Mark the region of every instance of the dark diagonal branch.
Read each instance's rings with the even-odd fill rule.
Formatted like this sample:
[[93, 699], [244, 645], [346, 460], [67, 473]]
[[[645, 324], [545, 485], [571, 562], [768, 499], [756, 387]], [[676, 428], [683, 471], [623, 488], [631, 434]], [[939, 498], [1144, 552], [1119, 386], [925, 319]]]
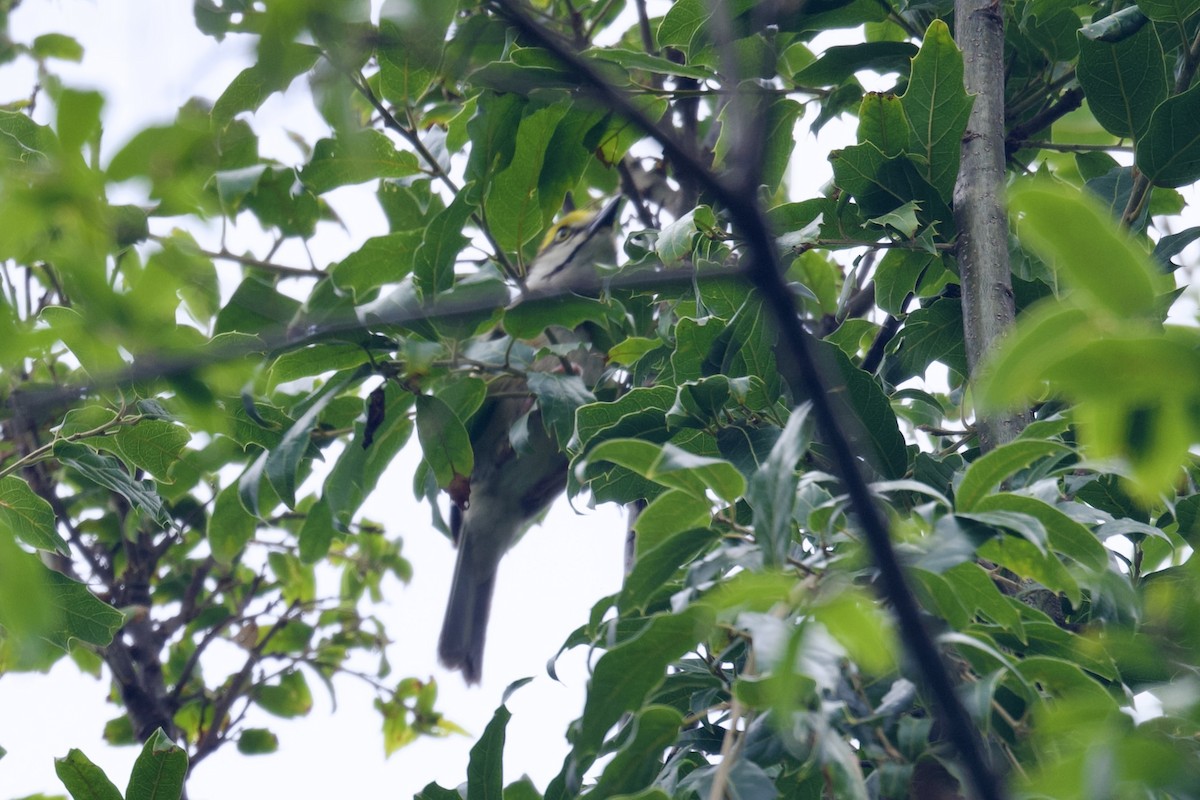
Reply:
[[979, 732], [956, 695], [954, 684], [939, 651], [922, 620], [916, 600], [908, 588], [896, 554], [891, 545], [887, 525], [863, 475], [845, 427], [855, 421], [840, 419], [831, 398], [843, 388], [841, 379], [827, 377], [834, 372], [819, 366], [807, 333], [803, 330], [792, 295], [784, 280], [777, 247], [758, 202], [754, 187], [734, 187], [707, 169], [674, 135], [643, 114], [626, 94], [610, 84], [560, 38], [534, 22], [515, 0], [493, 0], [492, 5], [521, 33], [556, 56], [567, 67], [573, 71], [591, 94], [654, 138], [678, 169], [687, 170], [727, 211], [747, 248], [747, 277], [756, 285], [778, 326], [784, 356], [809, 385], [813, 413], [848, 494], [860, 526], [878, 566], [883, 593], [893, 607], [904, 642], [935, 701], [936, 711], [950, 741], [954, 742], [976, 796], [990, 800], [1001, 798], [1003, 793], [986, 760]]

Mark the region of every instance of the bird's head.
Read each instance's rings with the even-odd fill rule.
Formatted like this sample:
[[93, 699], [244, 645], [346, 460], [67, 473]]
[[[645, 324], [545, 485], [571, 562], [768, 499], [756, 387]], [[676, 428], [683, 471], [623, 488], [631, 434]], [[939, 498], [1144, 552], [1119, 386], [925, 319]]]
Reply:
[[601, 264], [615, 265], [615, 226], [621, 201], [619, 197], [610, 201], [598, 210], [576, 210], [565, 215], [550, 228], [543, 241], [537, 255], [529, 266], [525, 280], [527, 290], [535, 292], [553, 291], [593, 285], [596, 280], [596, 267]]

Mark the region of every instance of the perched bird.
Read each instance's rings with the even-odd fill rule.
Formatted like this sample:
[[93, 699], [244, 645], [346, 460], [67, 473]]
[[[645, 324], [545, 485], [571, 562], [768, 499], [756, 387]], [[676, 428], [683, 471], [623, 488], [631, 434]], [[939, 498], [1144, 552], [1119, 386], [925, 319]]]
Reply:
[[[488, 399], [470, 423], [475, 466], [470, 479], [469, 501], [462, 507], [451, 505], [451, 532], [459, 550], [439, 643], [439, 658], [446, 667], [461, 670], [467, 683], [478, 683], [481, 677], [482, 657], [499, 560], [566, 487], [568, 460], [555, 438], [546, 431], [532, 396], [522, 396], [527, 390], [523, 377], [505, 376], [491, 381]], [[614, 233], [620, 201], [618, 197], [597, 212], [575, 211], [566, 215], [550, 229], [526, 274], [525, 289], [533, 294], [595, 287], [597, 265], [615, 263]], [[510, 430], [527, 413], [529, 436], [518, 451], [510, 440]], [[564, 359], [549, 357], [534, 364], [535, 370], [564, 369]], [[562, 335], [580, 337], [575, 332], [563, 330]]]

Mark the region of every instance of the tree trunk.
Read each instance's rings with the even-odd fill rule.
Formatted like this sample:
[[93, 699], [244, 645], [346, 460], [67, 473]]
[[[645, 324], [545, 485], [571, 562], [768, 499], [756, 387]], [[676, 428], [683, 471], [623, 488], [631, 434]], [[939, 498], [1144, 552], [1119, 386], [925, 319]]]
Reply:
[[[1003, 12], [994, 0], [955, 0], [955, 38], [964, 55], [964, 81], [967, 92], [976, 96], [962, 144], [960, 169], [954, 192], [954, 214], [958, 230], [957, 257], [961, 277], [963, 318], [968, 365], [973, 379], [989, 350], [1011, 327], [1015, 314], [1007, 239], [1007, 219], [1003, 193], [1005, 187]], [[1027, 411], [997, 415], [977, 414], [976, 424], [981, 448], [986, 452], [1015, 438], [1030, 419]]]

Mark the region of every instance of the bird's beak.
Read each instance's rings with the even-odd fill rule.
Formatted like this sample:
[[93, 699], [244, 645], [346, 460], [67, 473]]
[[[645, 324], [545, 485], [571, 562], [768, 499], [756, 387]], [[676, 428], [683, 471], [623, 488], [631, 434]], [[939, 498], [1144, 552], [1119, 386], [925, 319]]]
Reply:
[[620, 195], [608, 202], [605, 206], [590, 223], [587, 230], [587, 235], [584, 239], [584, 241], [590, 240], [593, 235], [604, 229], [610, 229], [614, 227], [619, 215], [619, 210], [624, 198]]

